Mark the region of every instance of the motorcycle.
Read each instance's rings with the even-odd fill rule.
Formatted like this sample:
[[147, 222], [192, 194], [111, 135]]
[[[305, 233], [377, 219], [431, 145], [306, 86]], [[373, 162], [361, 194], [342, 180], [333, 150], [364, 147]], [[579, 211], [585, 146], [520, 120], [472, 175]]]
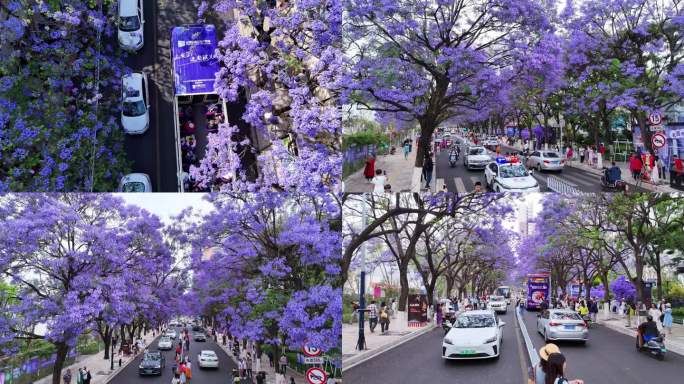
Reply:
[[659, 337], [655, 337], [645, 341], [641, 347], [639, 347], [639, 335], [637, 335], [636, 340], [636, 347], [639, 352], [646, 352], [655, 357], [659, 360], [663, 360], [667, 351], [664, 342], [665, 334], [661, 333]]
[[604, 190], [615, 191], [621, 191], [626, 192], [628, 188], [627, 183], [621, 179], [609, 182], [607, 177], [608, 169], [604, 167], [604, 173], [601, 177], [601, 185]]
[[582, 319], [585, 323], [587, 327], [588, 328], [592, 328], [592, 321], [590, 316], [588, 315], [584, 315], [583, 314]]
[[458, 159], [458, 154], [455, 152], [453, 152], [449, 154], [449, 159], [450, 167], [452, 167], [452, 168], [456, 166], [456, 163]]

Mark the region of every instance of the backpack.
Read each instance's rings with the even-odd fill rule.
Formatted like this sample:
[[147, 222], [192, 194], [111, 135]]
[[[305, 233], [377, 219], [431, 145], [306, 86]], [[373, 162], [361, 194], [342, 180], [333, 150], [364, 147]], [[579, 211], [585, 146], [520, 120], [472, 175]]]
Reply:
[[385, 310], [381, 310], [380, 317], [382, 319], [387, 319], [388, 317], [387, 311]]

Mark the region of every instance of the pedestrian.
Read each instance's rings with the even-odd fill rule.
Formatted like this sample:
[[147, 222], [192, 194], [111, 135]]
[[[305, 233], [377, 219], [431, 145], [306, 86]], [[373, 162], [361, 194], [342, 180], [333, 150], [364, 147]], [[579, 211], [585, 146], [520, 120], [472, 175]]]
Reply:
[[583, 146], [580, 151], [580, 161], [582, 164], [584, 163], [587, 152], [587, 147], [585, 146]]
[[592, 298], [589, 300], [588, 309], [589, 315], [592, 323], [597, 323], [598, 305], [596, 301]]
[[273, 352], [270, 350], [268, 350], [266, 354], [269, 362], [269, 367], [273, 368], [274, 366], [274, 359]]
[[426, 151], [426, 152], [423, 164], [423, 176], [426, 182], [425, 188], [428, 189], [430, 188], [430, 182], [431, 182], [434, 165], [434, 163], [432, 159], [432, 153], [429, 152], [431, 151]]
[[181, 383], [180, 379], [180, 375], [177, 373], [175, 373], [173, 378], [172, 379], [171, 384], [179, 384]]
[[575, 379], [577, 380], [569, 380], [565, 377], [565, 373], [567, 366], [566, 359], [564, 355], [559, 352], [550, 354], [548, 358], [547, 369], [545, 376], [544, 384], [583, 384], [583, 380]]
[[379, 315], [380, 319], [381, 331], [383, 334], [387, 331], [388, 331], [390, 321], [389, 312], [388, 314], [389, 309], [385, 302], [383, 302], [382, 301]]
[[574, 154], [573, 151], [572, 146], [568, 146], [566, 153], [566, 158], [567, 164], [571, 164], [572, 159]]
[[665, 305], [665, 309], [663, 315], [663, 319], [662, 324], [664, 328], [667, 332], [667, 334], [672, 335], [673, 318], [671, 305], [670, 303], [666, 303]]
[[385, 187], [388, 179], [385, 170], [384, 175], [382, 170], [378, 168], [375, 171], [375, 175], [370, 182], [374, 185], [373, 193], [378, 195], [382, 195], [385, 191]]
[[655, 159], [655, 164], [658, 171], [658, 179], [661, 180], [665, 180], [665, 164], [663, 160], [660, 156], [656, 156]]
[[539, 353], [540, 359], [538, 364], [534, 366], [535, 384], [545, 384], [545, 379], [546, 373], [548, 370], [548, 359], [550, 354], [556, 353], [560, 353], [560, 350], [557, 345], [552, 343], [548, 343], [539, 349]]
[[287, 356], [283, 353], [280, 358], [279, 363], [280, 373], [284, 375], [286, 373], [288, 362]]
[[443, 307], [441, 303], [439, 303], [435, 305], [436, 320], [436, 324], [437, 326], [441, 326], [442, 325], [443, 317]]
[[246, 361], [245, 359], [247, 376], [249, 379], [253, 378], [252, 370], [253, 366], [252, 354], [249, 352], [248, 351]]
[[481, 193], [482, 191], [482, 185], [481, 181], [476, 181], [474, 185], [474, 193]]
[[377, 306], [375, 300], [372, 300], [370, 306], [369, 304], [367, 308], [368, 316], [368, 320], [371, 334], [372, 333], [373, 333], [378, 321], [378, 313]]
[[72, 376], [71, 372], [69, 368], [68, 367], [62, 377], [63, 379], [64, 384], [70, 384], [71, 382]]
[[290, 379], [290, 384], [296, 384], [294, 377], [291, 376]]
[[408, 157], [410, 150], [410, 143], [408, 139], [406, 139], [403, 144], [404, 157], [406, 161], [408, 158]]
[[396, 319], [397, 311], [397, 304], [396, 299], [393, 298], [391, 304], [391, 311], [392, 309], [391, 315], [393, 319]]
[[92, 377], [90, 371], [85, 367], [83, 367], [83, 384], [90, 384]]
[[642, 163], [641, 158], [636, 154], [638, 153], [633, 153], [629, 161], [629, 168], [632, 174], [633, 179], [636, 181], [640, 179], [640, 177], [642, 169]]
[[366, 179], [369, 184], [373, 178], [375, 174], [375, 158], [371, 155], [369, 155], [366, 159], [365, 163], [364, 174], [364, 175]]
[[188, 384], [192, 383], [191, 382], [192, 376], [192, 371], [191, 367], [192, 365], [189, 357], [187, 357], [185, 365], [185, 372], [187, 383]]
[[186, 370], [182, 370], [179, 377], [180, 381], [181, 384], [186, 384], [187, 382], [187, 377], [185, 371]]
[[624, 318], [626, 314], [626, 305], [624, 299], [621, 299], [620, 302], [619, 308], [619, 312], [621, 317]]

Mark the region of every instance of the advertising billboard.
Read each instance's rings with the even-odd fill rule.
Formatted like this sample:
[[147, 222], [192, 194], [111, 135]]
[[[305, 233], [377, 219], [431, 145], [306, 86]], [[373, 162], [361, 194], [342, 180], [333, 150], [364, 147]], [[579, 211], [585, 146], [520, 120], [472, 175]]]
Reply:
[[527, 280], [527, 309], [539, 309], [542, 302], [549, 299], [550, 291], [550, 274], [529, 274]]
[[424, 323], [428, 321], [427, 311], [428, 305], [427, 299], [426, 295], [412, 294], [408, 294], [408, 322], [417, 322]]
[[219, 64], [215, 54], [217, 43], [215, 25], [190, 25], [173, 27], [171, 40], [175, 93], [177, 95], [210, 94], [215, 92], [214, 88], [215, 76], [219, 69]]

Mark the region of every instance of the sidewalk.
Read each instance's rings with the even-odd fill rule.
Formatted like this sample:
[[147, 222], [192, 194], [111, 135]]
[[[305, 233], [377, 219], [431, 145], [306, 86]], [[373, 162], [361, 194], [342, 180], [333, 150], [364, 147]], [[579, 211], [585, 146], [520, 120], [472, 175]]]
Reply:
[[[641, 182], [639, 187], [652, 192], [676, 193], [680, 191], [669, 186], [669, 180], [660, 180], [660, 184], [656, 185], [649, 182]], [[575, 152], [571, 162], [566, 163], [566, 166], [584, 170], [600, 177], [604, 174], [602, 169], [598, 169], [588, 164], [588, 162], [582, 163], [580, 161], [578, 152]], [[624, 181], [631, 187], [636, 186], [636, 181], [631, 176], [628, 163], [621, 161], [616, 161], [616, 165], [620, 168], [623, 181]], [[517, 141], [508, 147], [511, 147], [519, 150], [523, 149], [521, 144]], [[603, 167], [610, 167], [611, 161], [610, 159], [603, 159]]]
[[[106, 384], [135, 359], [136, 356], [132, 354], [128, 357], [121, 355], [122, 364], [120, 368], [118, 350], [115, 350], [114, 371], [110, 370], [111, 361], [103, 359], [104, 351], [99, 351], [98, 353], [90, 355], [81, 355], [76, 357], [76, 362], [69, 366], [63, 368], [62, 375], [68, 367], [71, 369], [72, 377], [72, 382], [76, 383], [76, 375], [78, 372], [78, 368], [86, 367], [90, 372], [92, 377], [91, 384]], [[142, 338], [148, 346], [153, 342], [152, 332], [148, 331], [147, 335], [143, 335]], [[48, 376], [34, 382], [34, 384], [48, 384], [52, 383], [52, 377]], [[155, 334], [159, 337], [159, 332]]]
[[[417, 151], [415, 145], [407, 158], [404, 160], [403, 149], [398, 147], [394, 155], [389, 154], [378, 156], [375, 163], [375, 170], [380, 169], [387, 172], [388, 182], [392, 187], [392, 192], [418, 192], [421, 186], [420, 177], [422, 168], [414, 167], [415, 159]], [[364, 192], [372, 193], [374, 185], [365, 180], [363, 168], [358, 171], [348, 176], [344, 181], [344, 188], [345, 192], [355, 192], [357, 193]], [[433, 182], [431, 183], [434, 190], [435, 182], [433, 173]]]
[[[255, 361], [253, 365], [255, 376], [258, 371], [262, 371], [266, 372], [266, 384], [276, 384], [276, 378], [275, 367], [270, 367], [269, 364], [268, 358], [265, 353], [263, 353], [259, 363], [259, 369], [257, 369], [256, 356], [254, 358]], [[297, 384], [303, 384], [307, 382], [306, 378], [301, 374], [297, 372], [293, 369], [288, 367], [285, 376], [287, 384], [292, 376]], [[220, 336], [216, 343], [222, 350], [224, 350], [229, 357], [238, 366], [238, 361], [237, 357], [233, 355], [231, 350], [228, 347], [228, 343], [223, 346]], [[240, 345], [240, 353], [243, 353], [242, 345]]]
[[[627, 319], [612, 313], [610, 313], [609, 318], [602, 320], [603, 316], [599, 314], [599, 324], [607, 327], [615, 331], [634, 337], [636, 336], [636, 330], [638, 325], [635, 317], [633, 317], [631, 327], [627, 327]], [[672, 334], [666, 334], [665, 339], [665, 345], [668, 351], [684, 356], [684, 325], [678, 324], [673, 324]]]
[[351, 324], [343, 323], [342, 334], [342, 358], [343, 372], [375, 356], [404, 343], [414, 338], [436, 329], [434, 323], [430, 322], [426, 326], [417, 328], [413, 327], [408, 327], [408, 322], [404, 317], [404, 321], [400, 321], [401, 314], [396, 317], [398, 318], [390, 319], [389, 330], [385, 334], [381, 334], [379, 324], [376, 326], [374, 334], [370, 332], [367, 321], [366, 321], [364, 334], [366, 343], [366, 350], [360, 351], [356, 349], [356, 345], [359, 331], [358, 323]]

